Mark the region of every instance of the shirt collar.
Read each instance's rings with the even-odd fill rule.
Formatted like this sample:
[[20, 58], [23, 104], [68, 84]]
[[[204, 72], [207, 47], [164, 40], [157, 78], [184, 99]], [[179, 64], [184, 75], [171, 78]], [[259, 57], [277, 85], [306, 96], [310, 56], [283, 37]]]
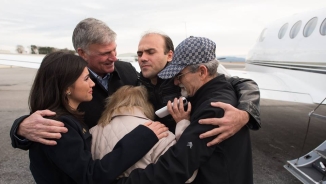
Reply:
[[92, 74], [93, 75], [97, 78], [99, 79], [100, 78], [101, 79], [106, 79], [110, 77], [110, 73], [108, 73], [102, 78], [102, 77], [98, 75], [89, 68], [88, 67], [89, 70]]

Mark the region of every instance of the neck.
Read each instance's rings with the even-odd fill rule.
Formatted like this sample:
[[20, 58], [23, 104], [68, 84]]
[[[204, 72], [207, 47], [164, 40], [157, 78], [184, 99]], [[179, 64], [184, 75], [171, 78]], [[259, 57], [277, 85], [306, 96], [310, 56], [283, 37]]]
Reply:
[[78, 107], [80, 103], [74, 103], [69, 100], [68, 104], [71, 109], [76, 110], [77, 110]]
[[153, 85], [156, 85], [157, 83], [157, 77], [153, 77], [155, 78], [151, 78], [150, 80]]

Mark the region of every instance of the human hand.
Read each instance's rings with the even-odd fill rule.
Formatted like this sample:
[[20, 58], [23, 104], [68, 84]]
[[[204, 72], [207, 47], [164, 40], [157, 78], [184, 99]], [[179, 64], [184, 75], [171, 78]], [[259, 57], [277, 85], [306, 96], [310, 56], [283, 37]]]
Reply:
[[150, 129], [154, 132], [158, 139], [160, 139], [164, 137], [167, 137], [168, 135], [168, 128], [163, 124], [159, 122], [147, 122], [142, 125], [144, 125]]
[[177, 98], [175, 98], [172, 105], [171, 101], [168, 101], [167, 107], [169, 112], [173, 118], [177, 123], [184, 119], [189, 120], [190, 118], [191, 108], [191, 104], [189, 101], [188, 104], [187, 111], [184, 110], [184, 106], [182, 97], [179, 98], [179, 104]]
[[52, 139], [60, 139], [61, 137], [61, 133], [65, 133], [69, 130], [63, 126], [65, 125], [61, 122], [49, 119], [43, 118], [45, 116], [52, 116], [56, 113], [49, 110], [40, 110], [42, 111], [37, 111], [32, 114], [21, 123], [18, 128], [17, 133], [19, 135], [26, 138], [31, 141], [38, 142], [42, 144], [49, 145], [55, 145], [58, 143], [54, 140], [49, 140]]
[[224, 116], [221, 118], [210, 118], [199, 120], [200, 125], [201, 124], [209, 124], [218, 126], [218, 127], [204, 133], [200, 135], [201, 139], [209, 137], [218, 135], [216, 138], [208, 143], [207, 146], [212, 146], [217, 144], [232, 136], [236, 133], [245, 125], [246, 125], [249, 120], [249, 114], [245, 111], [240, 110], [232, 106], [232, 105], [220, 102], [213, 102], [210, 104], [214, 107], [218, 107], [223, 109], [224, 111]]

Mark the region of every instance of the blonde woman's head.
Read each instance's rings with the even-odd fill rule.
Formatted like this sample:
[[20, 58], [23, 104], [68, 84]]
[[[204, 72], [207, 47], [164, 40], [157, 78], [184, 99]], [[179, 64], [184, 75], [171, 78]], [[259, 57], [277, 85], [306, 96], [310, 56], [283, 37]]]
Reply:
[[126, 110], [133, 114], [133, 107], [137, 107], [141, 110], [142, 110], [145, 116], [150, 119], [154, 119], [154, 111], [153, 107], [149, 101], [148, 98], [148, 94], [146, 88], [142, 86], [131, 86], [127, 85], [120, 88], [114, 93], [109, 97], [106, 100], [106, 105], [98, 124], [104, 126], [108, 124], [111, 120], [114, 113], [121, 113], [122, 109], [124, 111]]

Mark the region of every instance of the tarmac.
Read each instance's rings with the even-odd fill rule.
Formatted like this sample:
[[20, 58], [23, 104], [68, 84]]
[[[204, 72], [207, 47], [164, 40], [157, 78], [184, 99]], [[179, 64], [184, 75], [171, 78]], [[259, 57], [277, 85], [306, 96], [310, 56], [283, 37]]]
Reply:
[[[302, 149], [304, 137], [307, 129], [308, 115], [318, 104], [306, 104], [278, 101], [261, 99], [261, 116], [262, 128], [257, 131], [251, 131], [254, 177], [254, 184], [297, 184], [301, 182], [291, 175], [283, 166], [287, 160], [291, 160], [299, 157], [309, 152], [320, 144], [326, 140], [326, 121], [312, 117], [306, 143]], [[37, 70], [33, 69], [14, 67], [0, 66], [0, 115], [1, 119], [0, 124], [0, 160], [0, 184], [12, 184], [35, 183], [29, 170], [29, 162], [28, 151], [24, 151], [12, 148], [9, 134], [12, 123], [16, 118], [29, 113], [28, 104], [28, 97], [31, 86]], [[317, 113], [326, 115], [326, 105], [319, 107]]]

